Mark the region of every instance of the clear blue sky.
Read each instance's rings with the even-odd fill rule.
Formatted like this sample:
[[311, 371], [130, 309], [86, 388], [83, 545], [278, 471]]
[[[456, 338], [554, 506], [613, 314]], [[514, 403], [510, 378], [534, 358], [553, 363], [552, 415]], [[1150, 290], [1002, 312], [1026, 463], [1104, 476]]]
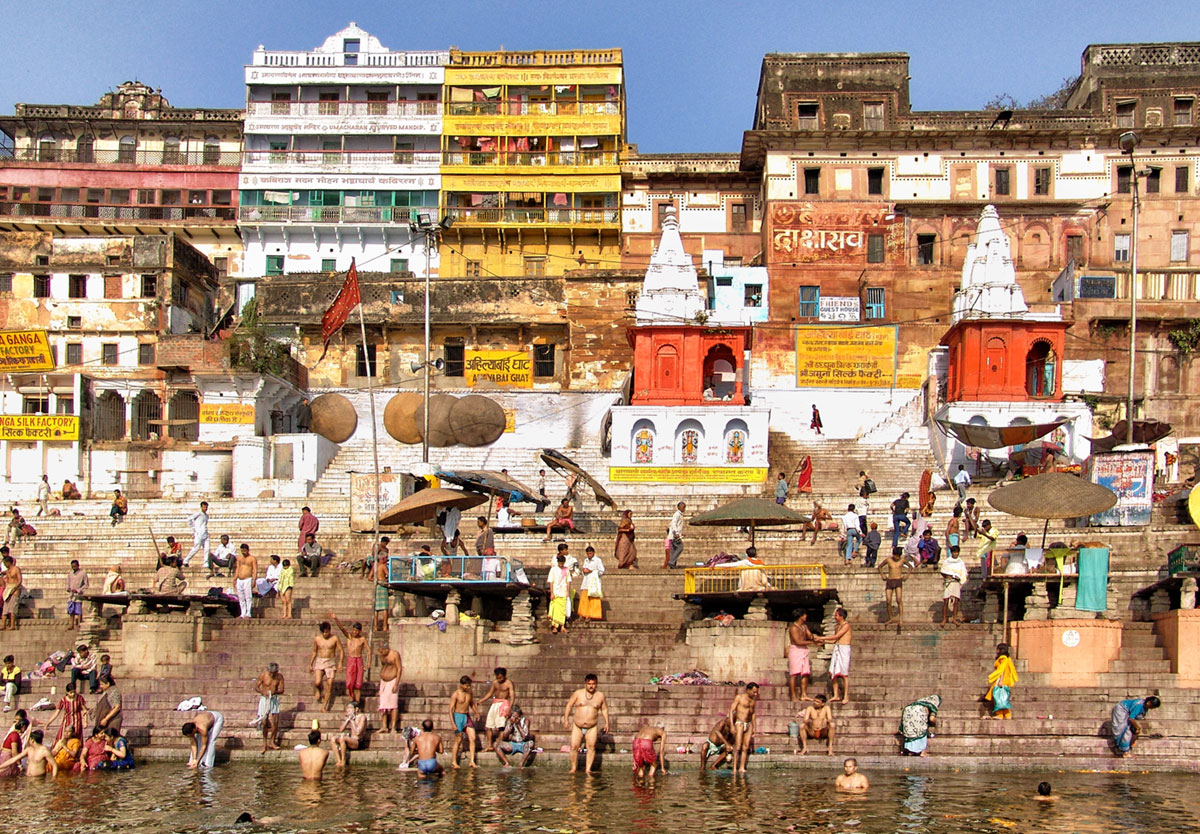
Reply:
[[840, 51], [901, 51], [909, 53], [913, 109], [976, 109], [996, 93], [1007, 92], [1022, 101], [1056, 89], [1064, 77], [1078, 74], [1080, 55], [1086, 44], [1200, 39], [1200, 4], [1192, 0], [1130, 2], [1057, 0], [895, 0], [891, 2], [784, 0], [769, 2], [702, 0], [564, 0], [407, 2], [400, 0], [333, 2], [326, 0], [32, 0], [4, 4], [4, 70], [0, 74], [0, 111], [12, 114], [15, 102], [89, 104], [122, 81], [134, 78], [159, 88], [177, 106], [240, 107], [244, 101], [242, 67], [260, 42], [269, 49], [310, 50], [352, 19], [392, 49], [439, 49], [453, 45], [467, 50], [622, 47], [626, 64], [629, 139], [644, 152], [737, 151], [751, 122], [761, 58], [767, 52]]

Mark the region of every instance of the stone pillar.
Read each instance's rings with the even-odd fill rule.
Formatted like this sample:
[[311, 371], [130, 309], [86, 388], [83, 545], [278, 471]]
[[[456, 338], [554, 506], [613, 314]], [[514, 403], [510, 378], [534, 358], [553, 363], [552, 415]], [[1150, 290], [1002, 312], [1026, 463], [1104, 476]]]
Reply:
[[996, 623], [1001, 621], [1001, 594], [996, 591], [989, 590], [985, 592], [985, 598], [981, 618], [982, 622], [987, 623]]
[[1200, 585], [1194, 577], [1185, 577], [1182, 581], [1180, 603], [1180, 609], [1187, 610], [1192, 610], [1196, 608], [1196, 595], [1198, 590], [1200, 590]]
[[1111, 582], [1111, 574], [1106, 589], [1106, 608], [1102, 615], [1098, 614], [1097, 616], [1112, 621], [1117, 621], [1122, 619], [1122, 611], [1118, 605], [1118, 597], [1115, 586]]
[[1051, 619], [1072, 619], [1088, 616], [1075, 610], [1077, 595], [1077, 587], [1075, 583], [1069, 582], [1063, 585], [1062, 592], [1058, 604], [1051, 612]]
[[[821, 624], [821, 636], [830, 636], [836, 632], [836, 623], [834, 617], [835, 612], [842, 605], [837, 598], [830, 598], [823, 604]], [[821, 644], [810, 648], [810, 655], [827, 659], [832, 653], [832, 644]]]
[[459, 607], [461, 603], [461, 595], [459, 591], [455, 590], [450, 590], [447, 595], [445, 603], [445, 616], [449, 625], [454, 626], [458, 625], [459, 615]]
[[744, 618], [746, 621], [761, 622], [768, 621], [767, 603], [765, 598], [760, 595], [750, 602], [748, 611]]
[[103, 604], [92, 600], [85, 600], [83, 602], [83, 615], [79, 627], [80, 642], [91, 646], [95, 646], [106, 629], [106, 623], [102, 614]]
[[480, 617], [483, 615], [483, 599], [479, 596], [475, 596], [471, 598], [471, 603], [470, 608], [472, 613]]
[[1143, 596], [1134, 596], [1131, 602], [1131, 608], [1133, 620], [1140, 622], [1146, 622], [1151, 621], [1149, 601]]
[[1047, 583], [1035, 581], [1032, 587], [1032, 592], [1026, 601], [1025, 620], [1048, 620], [1050, 613], [1050, 604]]
[[509, 645], [528, 645], [536, 642], [536, 620], [534, 616], [532, 602], [528, 591], [522, 591], [512, 600], [512, 618], [504, 636], [504, 642]]
[[1160, 587], [1152, 593], [1150, 601], [1150, 609], [1151, 615], [1156, 614], [1165, 613], [1171, 610], [1170, 601], [1170, 594], [1166, 589]]

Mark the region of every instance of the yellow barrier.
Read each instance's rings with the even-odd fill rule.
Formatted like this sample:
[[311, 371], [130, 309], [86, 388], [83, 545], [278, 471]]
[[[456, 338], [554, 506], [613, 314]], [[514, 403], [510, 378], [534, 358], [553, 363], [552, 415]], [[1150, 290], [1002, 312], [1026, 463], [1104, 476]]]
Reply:
[[822, 590], [828, 586], [824, 566], [815, 564], [798, 565], [753, 565], [737, 567], [685, 568], [684, 583], [684, 592], [688, 594], [705, 594], [768, 591]]

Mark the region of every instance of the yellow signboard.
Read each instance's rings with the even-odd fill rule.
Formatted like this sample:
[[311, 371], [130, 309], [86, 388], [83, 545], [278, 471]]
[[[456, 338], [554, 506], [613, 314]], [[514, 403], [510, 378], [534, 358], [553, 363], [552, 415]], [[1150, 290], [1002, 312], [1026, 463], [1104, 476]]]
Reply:
[[201, 402], [199, 413], [199, 422], [203, 424], [255, 424], [255, 406], [251, 404], [212, 402]]
[[489, 84], [532, 85], [615, 84], [621, 84], [621, 66], [604, 67], [497, 68], [446, 68], [444, 82], [447, 86]]
[[0, 372], [43, 371], [54, 370], [55, 364], [45, 330], [31, 330], [29, 331], [8, 331], [0, 332]]
[[443, 135], [524, 136], [618, 136], [621, 132], [621, 117], [617, 115], [502, 115], [448, 115], [443, 118]]
[[474, 386], [480, 382], [486, 382], [505, 387], [532, 388], [532, 361], [528, 353], [498, 350], [477, 351], [468, 349], [464, 354], [464, 374], [467, 385]]
[[80, 418], [72, 415], [0, 415], [0, 440], [23, 441], [49, 440], [62, 441], [74, 441], [79, 439]]
[[620, 191], [620, 177], [615, 175], [586, 177], [542, 175], [538, 176], [511, 176], [498, 172], [490, 176], [471, 175], [467, 176], [445, 174], [441, 177], [443, 191], [499, 191], [504, 192], [521, 191], [585, 193], [602, 192], [616, 193]]
[[896, 380], [896, 352], [897, 330], [896, 326], [852, 327], [815, 327], [797, 327], [797, 341], [796, 354], [798, 387], [867, 388], [893, 387]]
[[645, 466], [624, 466], [609, 468], [609, 482], [628, 483], [667, 483], [678, 484], [707, 483], [760, 484], [766, 481], [768, 471], [767, 467], [713, 467], [691, 466], [665, 467]]

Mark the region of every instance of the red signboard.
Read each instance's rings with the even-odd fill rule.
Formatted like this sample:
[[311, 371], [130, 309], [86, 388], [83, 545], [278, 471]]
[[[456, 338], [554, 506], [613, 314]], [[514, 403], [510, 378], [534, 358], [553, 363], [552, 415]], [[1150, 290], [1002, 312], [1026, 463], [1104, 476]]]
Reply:
[[798, 202], [773, 205], [768, 218], [769, 229], [768, 266], [781, 266], [814, 264], [865, 265], [869, 263], [904, 265], [904, 221], [887, 207], [874, 204]]

